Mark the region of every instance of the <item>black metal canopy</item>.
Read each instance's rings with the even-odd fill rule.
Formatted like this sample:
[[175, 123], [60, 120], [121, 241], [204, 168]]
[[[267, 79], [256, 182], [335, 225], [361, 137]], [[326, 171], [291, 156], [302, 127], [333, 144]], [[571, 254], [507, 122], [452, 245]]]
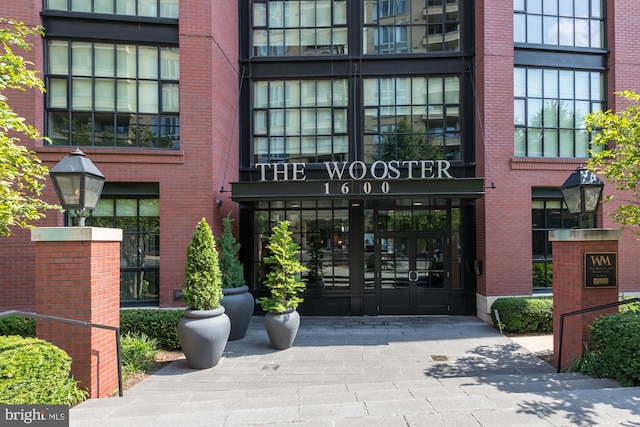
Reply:
[[272, 200], [286, 200], [310, 198], [319, 199], [328, 199], [409, 198], [418, 196], [440, 198], [469, 198], [474, 199], [481, 198], [484, 194], [484, 178], [461, 178], [457, 179], [430, 179], [426, 180], [404, 179], [379, 181], [373, 180], [314, 180], [251, 182], [239, 182], [231, 183], [232, 189], [232, 200], [238, 202]]

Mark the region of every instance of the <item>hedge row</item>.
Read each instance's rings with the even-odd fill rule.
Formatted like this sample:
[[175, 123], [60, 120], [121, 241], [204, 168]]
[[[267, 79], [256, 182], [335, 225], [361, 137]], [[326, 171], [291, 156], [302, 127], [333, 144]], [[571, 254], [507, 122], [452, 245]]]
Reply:
[[615, 378], [622, 386], [640, 386], [640, 312], [629, 311], [625, 313], [607, 315], [597, 318], [591, 326], [591, 332], [590, 336], [594, 357], [590, 369], [594, 376], [600, 377]]
[[9, 317], [0, 318], [0, 336], [16, 335], [16, 336], [36, 338], [36, 324], [35, 319], [25, 318], [18, 316], [7, 316]]
[[[182, 316], [184, 310], [180, 309], [124, 309], [120, 311], [120, 321], [121, 335], [123, 336], [128, 333], [134, 334], [138, 334], [142, 333], [158, 341], [159, 348], [166, 350], [175, 350], [180, 348], [177, 332], [177, 325]], [[4, 318], [0, 318], [0, 335], [12, 335], [35, 338], [36, 334], [36, 323], [34, 319], [24, 318], [17, 316], [9, 316]]]
[[553, 302], [552, 297], [511, 297], [507, 298], [499, 298], [491, 305], [491, 314], [494, 326], [498, 327], [498, 324], [495, 313], [497, 309], [501, 326], [503, 331], [523, 334], [530, 333], [551, 333], [553, 330]]
[[72, 406], [86, 399], [87, 393], [77, 388], [77, 384], [70, 375], [71, 359], [63, 350], [45, 341], [35, 338], [27, 338], [16, 336], [0, 336], [0, 404], [62, 404]]
[[143, 334], [157, 341], [158, 347], [164, 350], [175, 350], [180, 349], [180, 345], [177, 333], [177, 326], [184, 312], [184, 309], [126, 309], [120, 311], [120, 321], [121, 335], [132, 334], [136, 335]]

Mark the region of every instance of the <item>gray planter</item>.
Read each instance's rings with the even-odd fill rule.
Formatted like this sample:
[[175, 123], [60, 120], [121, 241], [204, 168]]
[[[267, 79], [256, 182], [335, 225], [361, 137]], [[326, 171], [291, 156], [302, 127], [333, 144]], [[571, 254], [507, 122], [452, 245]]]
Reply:
[[294, 309], [283, 313], [266, 313], [264, 320], [265, 328], [271, 344], [275, 349], [282, 350], [286, 349], [292, 346], [298, 331], [300, 323], [300, 317], [298, 312]]
[[188, 309], [184, 312], [183, 317], [179, 322], [178, 327], [178, 334], [183, 353], [184, 353], [189, 367], [193, 369], [206, 369], [217, 365], [222, 355], [229, 337], [231, 327], [229, 318], [225, 313], [225, 307], [220, 307], [213, 310], [194, 310]]
[[254, 311], [254, 299], [247, 285], [235, 288], [223, 288], [223, 297], [220, 304], [225, 308], [225, 312], [230, 319], [231, 323], [231, 332], [228, 340], [232, 341], [242, 339], [245, 335]]

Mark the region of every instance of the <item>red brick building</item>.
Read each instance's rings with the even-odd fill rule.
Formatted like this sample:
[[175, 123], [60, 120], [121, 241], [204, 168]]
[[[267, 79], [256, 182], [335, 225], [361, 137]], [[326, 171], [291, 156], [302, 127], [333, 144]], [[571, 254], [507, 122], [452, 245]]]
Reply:
[[[47, 31], [44, 40], [34, 40], [36, 47], [25, 56], [35, 63], [46, 83], [47, 95], [33, 92], [8, 94], [11, 103], [17, 111], [51, 138], [53, 144], [31, 146], [50, 168], [78, 145], [106, 176], [105, 191], [92, 225], [113, 226], [124, 229], [121, 298], [123, 305], [175, 305], [174, 290], [180, 289], [184, 273], [185, 251], [197, 222], [204, 216], [217, 234], [222, 231], [221, 218], [237, 210], [227, 193], [220, 193], [221, 186], [237, 178], [237, 103], [238, 95], [237, 5], [232, 2], [189, 1], [117, 2], [75, 2], [72, 11], [66, 1], [30, 0], [4, 3], [0, 8], [0, 16], [20, 20], [29, 25], [43, 25]], [[16, 230], [15, 237], [2, 240], [0, 262], [0, 306], [4, 309], [33, 309], [33, 248], [28, 232]], [[63, 225], [63, 217], [51, 212], [39, 225]], [[50, 184], [45, 195], [51, 202], [57, 199]]]
[[[122, 305], [180, 306], [174, 295], [182, 280], [185, 249], [198, 219], [206, 216], [217, 235], [222, 217], [231, 212], [237, 219], [247, 282], [257, 297], [262, 294], [264, 244], [272, 224], [286, 218], [301, 248], [299, 258], [321, 277], [304, 276], [309, 285], [301, 311], [311, 314], [352, 315], [399, 314], [469, 314], [486, 319], [492, 302], [499, 296], [551, 294], [552, 260], [548, 230], [575, 227], [577, 222], [564, 208], [559, 188], [573, 170], [587, 161], [590, 142], [581, 120], [585, 112], [624, 108], [612, 92], [640, 87], [635, 69], [640, 60], [633, 24], [640, 18], [632, 0], [613, 1], [515, 0], [512, 4], [494, 0], [307, 1], [89, 0], [21, 0], [0, 6], [0, 16], [46, 27], [46, 34], [27, 55], [43, 73], [48, 94], [10, 93], [9, 102], [53, 142], [32, 147], [50, 167], [79, 145], [106, 176], [105, 192], [91, 223], [123, 228], [121, 295]], [[26, 232], [19, 231], [0, 246], [0, 310], [33, 308], [33, 247]], [[620, 242], [619, 292], [640, 292], [637, 238], [626, 230]], [[617, 228], [604, 213], [612, 208], [607, 203], [596, 219], [598, 227]], [[64, 218], [51, 213], [43, 225], [63, 225]]]

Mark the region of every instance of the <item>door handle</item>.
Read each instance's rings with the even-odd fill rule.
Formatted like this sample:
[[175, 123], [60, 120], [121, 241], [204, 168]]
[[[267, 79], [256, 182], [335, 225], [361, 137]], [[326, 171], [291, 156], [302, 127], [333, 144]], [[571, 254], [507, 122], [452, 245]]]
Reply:
[[[408, 272], [408, 278], [409, 282], [417, 282], [419, 278], [419, 274], [417, 271], [413, 270]], [[416, 274], [414, 275], [416, 276], [412, 276], [412, 273]]]

